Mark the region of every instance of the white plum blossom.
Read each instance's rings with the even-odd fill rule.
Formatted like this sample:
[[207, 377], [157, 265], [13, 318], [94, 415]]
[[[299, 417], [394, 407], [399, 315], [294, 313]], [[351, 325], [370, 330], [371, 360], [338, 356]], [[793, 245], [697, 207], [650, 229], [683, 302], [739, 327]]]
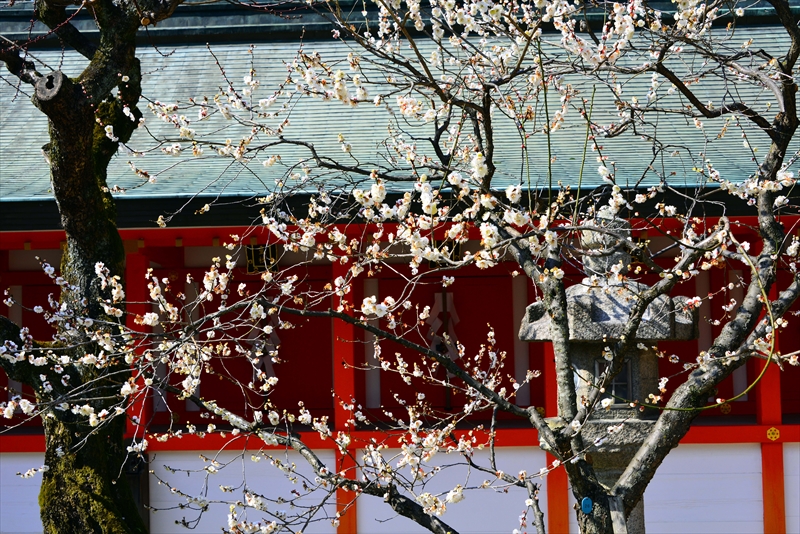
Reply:
[[384, 316], [392, 310], [395, 305], [395, 301], [391, 296], [387, 296], [382, 302], [378, 303], [376, 296], [371, 296], [363, 299], [360, 311], [366, 315], [374, 315], [380, 318]]
[[142, 321], [143, 324], [153, 327], [157, 326], [159, 323], [159, 317], [157, 313], [149, 312], [143, 316]]
[[132, 382], [126, 382], [122, 387], [120, 391], [120, 394], [124, 396], [128, 396], [133, 394], [138, 390], [138, 386], [135, 384], [130, 383]]
[[447, 503], [457, 503], [463, 500], [465, 497], [463, 493], [463, 486], [459, 484], [447, 494], [446, 499], [445, 499]]
[[116, 137], [114, 133], [114, 129], [113, 125], [107, 125], [104, 129], [106, 137], [113, 142], [117, 142], [119, 140], [118, 137]]
[[21, 399], [18, 404], [19, 407], [24, 414], [28, 415], [32, 414], [35, 409], [35, 404], [30, 402], [28, 399]]
[[498, 243], [500, 238], [497, 227], [491, 223], [485, 222], [480, 224], [480, 231], [483, 245], [487, 249], [491, 249], [495, 247]]
[[266, 318], [266, 313], [263, 307], [258, 302], [254, 302], [251, 306], [250, 311], [250, 316], [252, 320], [257, 321]]
[[604, 165], [598, 166], [598, 173], [605, 182], [613, 184], [613, 175], [608, 167]]
[[506, 188], [505, 193], [508, 200], [512, 203], [518, 203], [521, 199], [521, 185], [511, 185]]
[[473, 156], [471, 163], [472, 171], [472, 177], [477, 180], [484, 178], [488, 174], [489, 170], [485, 157], [480, 151]]

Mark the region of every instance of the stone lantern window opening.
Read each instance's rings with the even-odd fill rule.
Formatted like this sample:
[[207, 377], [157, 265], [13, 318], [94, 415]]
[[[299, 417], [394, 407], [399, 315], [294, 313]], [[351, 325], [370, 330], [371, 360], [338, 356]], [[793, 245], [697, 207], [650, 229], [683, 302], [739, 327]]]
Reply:
[[[632, 381], [630, 360], [626, 359], [621, 370], [610, 382], [605, 385], [605, 392], [600, 399], [611, 398], [615, 404], [627, 404], [631, 399], [631, 387]], [[604, 365], [605, 361], [595, 360], [595, 376], [600, 377], [602, 373], [610, 364]]]

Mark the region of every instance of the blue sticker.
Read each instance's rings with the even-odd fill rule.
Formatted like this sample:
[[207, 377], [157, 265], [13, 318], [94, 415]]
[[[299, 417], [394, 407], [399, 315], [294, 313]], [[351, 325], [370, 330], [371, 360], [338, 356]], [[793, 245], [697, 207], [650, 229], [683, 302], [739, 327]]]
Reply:
[[582, 512], [586, 514], [590, 514], [592, 512], [593, 506], [593, 501], [588, 497], [584, 497], [581, 501], [581, 508]]

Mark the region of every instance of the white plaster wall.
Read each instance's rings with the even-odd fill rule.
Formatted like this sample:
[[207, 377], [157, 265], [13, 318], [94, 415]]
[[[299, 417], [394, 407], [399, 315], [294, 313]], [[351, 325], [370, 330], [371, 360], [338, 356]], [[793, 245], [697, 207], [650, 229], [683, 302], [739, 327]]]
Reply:
[[[753, 534], [763, 532], [763, 502], [761, 480], [761, 456], [759, 444], [686, 444], [672, 450], [656, 473], [645, 493], [645, 518], [647, 534]], [[577, 522], [571, 512], [570, 517], [570, 533], [578, 533]], [[570, 493], [570, 506], [575, 502]]]
[[784, 457], [784, 478], [785, 496], [786, 524], [787, 534], [800, 534], [800, 443], [783, 443]]
[[2, 453], [0, 457], [0, 533], [5, 534], [38, 533], [42, 532], [42, 527], [39, 515], [38, 496], [41, 483], [41, 474], [37, 473], [33, 478], [23, 479], [15, 474], [19, 472], [25, 472], [32, 468], [42, 467], [44, 457], [43, 453]]
[[747, 534], [763, 532], [763, 505], [761, 467], [761, 450], [759, 444], [727, 444], [723, 445], [705, 444], [679, 446], [669, 454], [645, 492], [645, 520], [648, 534], [698, 533]]
[[[440, 518], [459, 532], [487, 534], [496, 533], [510, 534], [512, 530], [519, 527], [519, 517], [525, 508], [526, 492], [519, 488], [510, 488], [507, 493], [490, 489], [478, 489], [466, 491], [464, 501], [448, 505], [447, 512]], [[362, 495], [357, 504], [358, 534], [399, 534], [428, 532], [408, 519], [397, 515], [379, 498]], [[479, 486], [483, 481], [494, 477], [486, 473], [468, 469], [459, 456], [438, 453], [431, 461], [430, 466], [445, 466], [462, 463], [456, 466], [443, 468], [418, 494], [427, 491], [434, 494], [447, 492], [459, 484], [466, 487]], [[515, 475], [522, 470], [532, 473], [538, 472], [546, 463], [545, 453], [537, 448], [510, 447], [497, 449], [497, 467], [507, 473]], [[488, 467], [488, 451], [476, 451], [475, 462]], [[540, 495], [540, 506], [546, 515], [546, 489], [543, 485]], [[529, 519], [526, 531], [535, 532]], [[386, 458], [397, 451], [387, 450], [383, 453]]]
[[[252, 452], [246, 452], [242, 455], [232, 452], [223, 452], [217, 455], [217, 451], [194, 451], [190, 452], [163, 452], [151, 455], [151, 469], [163, 480], [169, 481], [169, 486], [159, 484], [157, 479], [151, 475], [150, 482], [150, 505], [161, 510], [150, 515], [151, 534], [186, 532], [201, 534], [219, 533], [222, 526], [227, 526], [228, 504], [212, 502], [216, 500], [242, 500], [242, 492], [224, 493], [219, 489], [221, 485], [241, 487], [244, 481], [247, 487], [258, 493], [275, 498], [280, 496], [291, 497], [290, 491], [296, 489], [303, 492], [302, 483], [293, 484], [276, 468], [270, 465], [269, 460], [251, 461]], [[180, 504], [186, 504], [186, 499], [170, 490], [174, 487], [188, 494], [197, 495], [204, 491], [204, 484], [207, 479], [206, 498], [211, 503], [209, 509], [194, 530], [188, 531], [175, 524], [176, 520], [197, 518], [197, 513], [178, 508]], [[182, 471], [171, 473], [165, 469], [164, 464], [173, 469], [198, 470], [209, 464], [200, 459], [200, 454], [224, 463], [232, 462], [217, 473], [206, 477], [204, 471], [187, 473]], [[303, 533], [335, 533], [335, 529], [328, 519], [311, 524]], [[297, 471], [313, 479], [313, 473], [299, 454], [289, 453], [287, 461], [296, 463]], [[317, 451], [319, 458], [329, 466], [334, 466], [334, 451]], [[313, 496], [300, 501], [306, 504], [317, 504], [322, 498]], [[282, 506], [269, 503], [269, 510], [290, 510], [289, 505]], [[287, 455], [281, 451], [268, 451], [274, 456], [286, 461]], [[332, 518], [335, 514], [335, 500], [326, 509]], [[263, 514], [249, 515], [248, 520], [255, 521], [262, 519]]]
[[[670, 533], [763, 533], [760, 446], [756, 444], [729, 445], [683, 445], [672, 451], [660, 468], [645, 494], [647, 534]], [[0, 457], [0, 534], [18, 534], [42, 531], [37, 503], [41, 474], [25, 480], [15, 474], [41, 465], [44, 457], [39, 453], [2, 453]], [[468, 492], [464, 501], [452, 505], [442, 518], [459, 531], [479, 533], [508, 532], [518, 527], [518, 517], [524, 507], [525, 494], [513, 488], [508, 494], [484, 490]], [[253, 463], [247, 453], [244, 460], [209, 478], [209, 498], [224, 498], [219, 485], [239, 485], [244, 464], [248, 486], [271, 495], [285, 494], [295, 487], [267, 462]], [[359, 534], [400, 534], [424, 531], [405, 518], [395, 516], [381, 500], [364, 495], [358, 502]], [[784, 455], [787, 534], [800, 534], [800, 443], [784, 443]], [[195, 469], [203, 465], [198, 452], [171, 452], [156, 454], [151, 467], [177, 487], [188, 492], [201, 489], [202, 475], [167, 474], [162, 465]], [[545, 456], [540, 450], [531, 448], [498, 448], [498, 466], [510, 474], [523, 469], [533, 473], [545, 464]], [[446, 492], [457, 484], [477, 485], [489, 476], [460, 467], [442, 470], [426, 490]], [[173, 522], [187, 515], [183, 510], [161, 510], [151, 516], [151, 534], [171, 533], [184, 530]], [[199, 534], [216, 533], [226, 521], [228, 510], [226, 505], [217, 504], [206, 514], [195, 532]], [[177, 506], [184, 501], [151, 478], [151, 505], [162, 508]], [[335, 532], [329, 522], [320, 522], [306, 532]], [[437, 465], [449, 464], [454, 457], [439, 454], [435, 458]], [[322, 459], [331, 465], [334, 455], [328, 451], [321, 451]], [[574, 515], [570, 511], [570, 532], [578, 533]], [[546, 492], [543, 487], [540, 505], [546, 514]], [[235, 454], [226, 452], [222, 459], [230, 460]], [[487, 458], [485, 452], [476, 455], [476, 460]], [[293, 455], [292, 459], [301, 467], [302, 461]], [[574, 502], [570, 492], [570, 505]]]

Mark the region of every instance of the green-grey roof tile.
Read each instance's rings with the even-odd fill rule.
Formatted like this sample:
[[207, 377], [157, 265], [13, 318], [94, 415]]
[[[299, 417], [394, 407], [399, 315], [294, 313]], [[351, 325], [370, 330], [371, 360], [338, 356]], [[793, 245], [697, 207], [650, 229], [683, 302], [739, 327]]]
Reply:
[[[285, 169], [278, 166], [267, 168], [255, 163], [247, 169], [233, 159], [215, 156], [208, 149], [202, 158], [165, 156], [158, 150], [138, 159], [122, 153], [111, 162], [108, 183], [126, 188], [128, 198], [234, 195], [262, 195], [275, 185]], [[12, 84], [0, 86], [0, 198], [7, 201], [49, 198], [48, 168], [41, 154], [41, 146], [48, 141], [46, 119]], [[320, 152], [340, 159], [343, 155], [337, 137], [341, 132], [354, 147], [354, 154], [362, 161], [376, 161], [377, 146], [386, 136], [389, 115], [380, 108], [363, 104], [355, 108], [308, 98], [290, 114], [291, 123], [285, 137], [312, 141]], [[200, 45], [140, 47], [146, 98], [186, 104], [189, 98], [212, 97], [225, 82], [208, 48]], [[682, 116], [659, 117], [658, 134], [663, 143], [689, 146], [696, 154], [703, 151], [725, 178], [741, 180], [757, 169], [741, 142], [740, 131], [731, 127], [725, 140], [714, 140], [722, 121], [706, 121], [706, 131], [712, 142], [704, 147], [703, 133]], [[296, 56], [297, 42], [268, 42], [258, 44], [252, 56], [242, 44], [216, 44], [211, 47], [230, 79], [238, 85], [253, 65], [261, 82], [256, 98], [268, 96], [287, 77], [284, 63]], [[511, 120], [498, 121], [497, 132], [498, 187], [530, 178], [530, 186], [541, 187], [548, 185], [546, 137], [537, 134], [528, 140], [528, 169], [523, 162], [519, 138]], [[575, 110], [569, 112], [564, 127], [552, 135], [553, 180], [576, 186], [582, 158], [585, 124]], [[628, 134], [618, 138], [600, 140], [605, 154], [618, 165], [617, 183], [634, 183], [643, 173], [652, 153], [651, 143]], [[696, 185], [693, 162], [683, 150], [679, 157], [664, 156], [653, 164], [668, 174], [673, 185]], [[74, 54], [61, 55], [60, 51], [36, 51], [36, 56], [50, 65], [59, 65], [69, 75], [76, 76], [86, 61]], [[244, 130], [216, 116], [213, 120], [192, 123], [198, 132], [219, 130], [212, 136], [218, 141], [239, 137]], [[786, 45], [786, 39], [777, 27], [748, 28], [748, 36], [755, 35], [755, 46], [776, 49]], [[329, 63], [334, 56], [345, 59], [348, 49], [340, 43], [332, 40], [305, 42], [305, 51], [319, 51]], [[593, 112], [594, 119], [616, 120], [616, 106], [599, 84]], [[177, 141], [177, 130], [150, 114], [141, 102], [148, 130], [157, 138], [170, 137]], [[712, 99], [719, 106], [726, 87], [726, 79], [706, 79], [700, 86], [700, 100]], [[775, 96], [759, 87], [736, 87], [751, 105], [763, 109]], [[650, 82], [648, 74], [630, 80], [624, 87], [624, 95], [635, 95], [644, 103]], [[582, 186], [588, 188], [600, 184], [595, 153], [588, 152]], [[153, 145], [147, 130], [140, 128], [130, 143], [138, 151]], [[765, 138], [743, 119], [742, 124], [763, 156], [767, 147]], [[157, 175], [155, 184], [146, 184], [129, 169], [128, 162]], [[291, 164], [304, 154], [300, 149], [281, 148], [282, 163]], [[592, 88], [585, 80], [569, 79], [588, 99]], [[646, 186], [658, 181], [651, 172], [645, 182]], [[677, 95], [669, 100], [671, 106], [681, 104]], [[422, 139], [430, 136], [432, 131], [420, 129]], [[186, 112], [190, 119], [196, 118], [196, 109]], [[558, 102], [549, 105], [552, 113]]]

